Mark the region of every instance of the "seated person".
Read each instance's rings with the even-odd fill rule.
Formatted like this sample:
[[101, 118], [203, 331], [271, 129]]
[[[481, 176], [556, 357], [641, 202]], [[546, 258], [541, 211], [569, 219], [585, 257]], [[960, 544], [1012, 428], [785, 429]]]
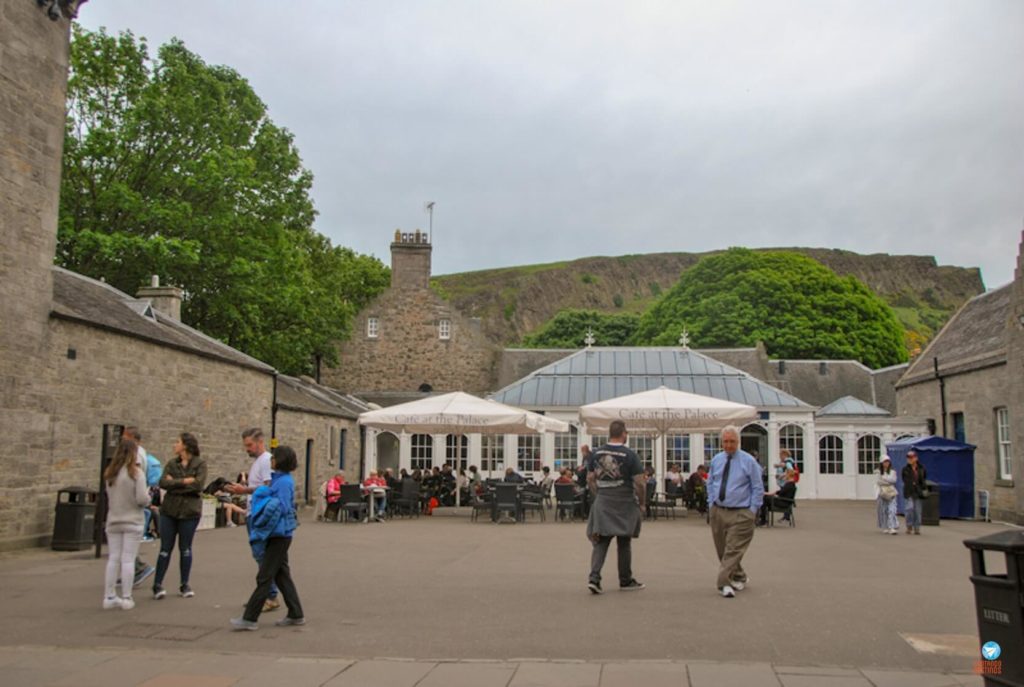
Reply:
[[575, 481], [571, 467], [562, 469], [558, 478], [554, 483], [557, 484], [575, 484]]
[[374, 502], [376, 505], [376, 516], [378, 520], [384, 519], [387, 503], [387, 495], [385, 489], [387, 486], [386, 481], [373, 469], [362, 483], [364, 493], [368, 493], [372, 490], [374, 494]]
[[331, 516], [337, 517], [338, 511], [341, 505], [340, 499], [341, 495], [341, 485], [345, 484], [345, 476], [343, 470], [339, 470], [327, 483], [325, 491], [326, 503], [327, 503], [323, 518], [326, 520]]
[[526, 481], [524, 477], [516, 472], [513, 467], [508, 467], [505, 472], [504, 480], [503, 481], [507, 483], [525, 483]]
[[706, 512], [707, 508], [707, 496], [706, 491], [707, 467], [701, 463], [685, 482], [684, 491], [684, 498], [686, 502], [687, 508], [695, 509], [702, 514]]
[[554, 483], [554, 479], [550, 473], [550, 468], [547, 466], [542, 466], [542, 477], [540, 483], [541, 491], [544, 496], [549, 497], [551, 492], [551, 488]]
[[[797, 488], [796, 479], [796, 473], [794, 469], [787, 469], [784, 474], [784, 484], [775, 492], [766, 494], [758, 515], [757, 523], [762, 526], [767, 524], [767, 513], [772, 507], [775, 499], [786, 499], [791, 500], [795, 498]], [[780, 518], [784, 521], [789, 520], [789, 514], [787, 513]]]
[[384, 472], [384, 479], [390, 490], [400, 490], [401, 486], [400, 480], [396, 478], [392, 469], [387, 467]]

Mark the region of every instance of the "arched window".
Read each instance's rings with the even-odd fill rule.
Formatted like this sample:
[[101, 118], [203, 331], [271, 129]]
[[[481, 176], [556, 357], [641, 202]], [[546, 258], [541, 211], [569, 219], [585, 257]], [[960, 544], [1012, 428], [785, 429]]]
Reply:
[[843, 474], [843, 440], [839, 436], [833, 435], [826, 435], [821, 437], [818, 443], [819, 461], [819, 474]]
[[794, 460], [798, 469], [802, 474], [804, 471], [804, 432], [802, 428], [796, 425], [789, 424], [780, 428], [779, 435], [779, 439], [780, 449], [786, 449], [790, 451], [791, 456]]
[[411, 458], [410, 465], [412, 470], [421, 469], [430, 469], [432, 465], [432, 459], [433, 439], [431, 435], [427, 434], [414, 434], [411, 438]]
[[858, 470], [858, 474], [863, 475], [870, 475], [874, 473], [879, 464], [882, 452], [881, 443], [881, 438], [875, 435], [866, 435], [859, 438], [857, 442]]

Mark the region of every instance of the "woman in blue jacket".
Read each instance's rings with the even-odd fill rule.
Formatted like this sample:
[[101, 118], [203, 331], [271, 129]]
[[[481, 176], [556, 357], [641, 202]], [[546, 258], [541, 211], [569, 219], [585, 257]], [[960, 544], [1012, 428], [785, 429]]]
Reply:
[[290, 574], [288, 552], [297, 523], [294, 503], [295, 485], [290, 473], [296, 469], [297, 461], [295, 451], [287, 446], [279, 446], [273, 450], [271, 463], [273, 471], [270, 485], [259, 486], [252, 496], [250, 520], [250, 540], [254, 553], [260, 546], [265, 547], [257, 577], [257, 585], [248, 602], [242, 617], [230, 619], [231, 624], [235, 630], [258, 630], [257, 621], [270, 592], [271, 582], [275, 582], [283, 597], [287, 608], [287, 616], [275, 622], [277, 626], [303, 625], [305, 622], [300, 600]]

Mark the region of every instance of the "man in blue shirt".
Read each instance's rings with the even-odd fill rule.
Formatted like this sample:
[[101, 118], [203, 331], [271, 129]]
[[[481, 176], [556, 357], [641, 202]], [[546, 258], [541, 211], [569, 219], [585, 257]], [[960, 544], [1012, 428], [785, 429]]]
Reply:
[[741, 564], [742, 558], [752, 540], [755, 529], [756, 516], [764, 497], [761, 466], [754, 457], [740, 449], [739, 430], [734, 426], [727, 426], [721, 432], [722, 451], [712, 459], [707, 481], [707, 494], [712, 534], [720, 565], [717, 581], [717, 587], [724, 598], [733, 598], [736, 592], [744, 589], [748, 581]]

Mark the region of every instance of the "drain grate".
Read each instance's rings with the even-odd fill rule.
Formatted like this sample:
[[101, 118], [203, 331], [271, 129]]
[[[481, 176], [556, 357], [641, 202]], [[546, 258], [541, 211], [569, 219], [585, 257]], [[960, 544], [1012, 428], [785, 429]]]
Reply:
[[137, 623], [127, 623], [113, 628], [99, 634], [106, 636], [128, 638], [157, 639], [173, 641], [193, 641], [215, 632], [217, 628], [212, 628], [200, 626], [188, 626], [161, 624]]

